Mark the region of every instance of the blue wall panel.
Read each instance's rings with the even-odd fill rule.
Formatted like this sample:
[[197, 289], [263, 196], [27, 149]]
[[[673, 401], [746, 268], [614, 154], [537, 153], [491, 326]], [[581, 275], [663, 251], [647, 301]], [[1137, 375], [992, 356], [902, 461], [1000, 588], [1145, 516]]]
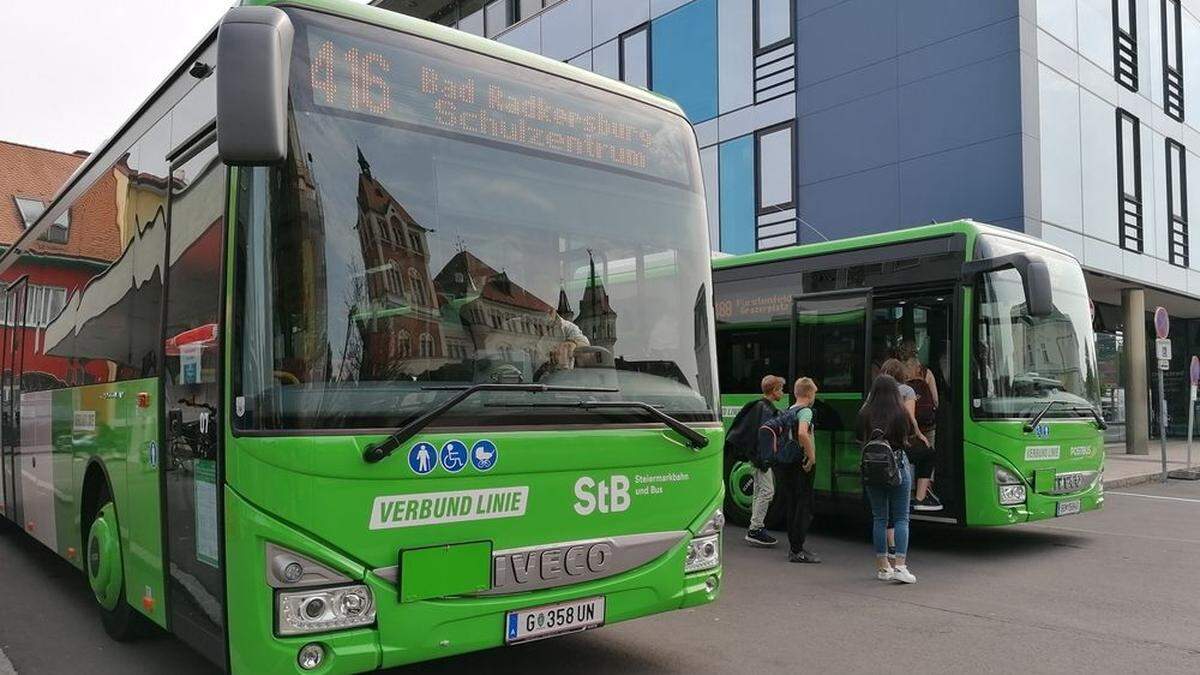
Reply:
[[717, 40], [717, 0], [695, 0], [690, 3], [653, 21], [651, 30], [652, 70], [652, 88], [678, 102], [693, 123], [713, 118], [717, 113], [717, 83], [718, 63]]
[[745, 136], [722, 143], [719, 147], [720, 197], [720, 251], [734, 254], [755, 251], [754, 158], [753, 136]]

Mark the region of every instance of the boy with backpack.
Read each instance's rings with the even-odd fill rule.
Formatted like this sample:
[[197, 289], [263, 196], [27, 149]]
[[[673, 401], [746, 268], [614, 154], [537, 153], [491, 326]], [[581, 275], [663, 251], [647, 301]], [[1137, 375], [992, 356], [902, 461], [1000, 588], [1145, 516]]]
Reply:
[[753, 481], [754, 488], [750, 522], [744, 541], [753, 546], [770, 547], [777, 545], [777, 540], [765, 530], [765, 520], [768, 509], [775, 493], [774, 476], [770, 466], [758, 452], [757, 439], [759, 430], [765, 423], [780, 413], [774, 403], [783, 397], [784, 378], [767, 374], [761, 381], [762, 397], [744, 405], [732, 422], [725, 442], [754, 466]]
[[779, 487], [785, 499], [789, 548], [788, 562], [803, 563], [820, 563], [821, 559], [803, 546], [813, 517], [814, 499], [815, 446], [813, 438], [813, 413], [812, 408], [818, 388], [811, 378], [803, 377], [795, 381], [794, 390], [795, 404], [785, 412], [764, 426], [764, 431], [774, 432], [774, 427], [781, 430], [774, 468]]

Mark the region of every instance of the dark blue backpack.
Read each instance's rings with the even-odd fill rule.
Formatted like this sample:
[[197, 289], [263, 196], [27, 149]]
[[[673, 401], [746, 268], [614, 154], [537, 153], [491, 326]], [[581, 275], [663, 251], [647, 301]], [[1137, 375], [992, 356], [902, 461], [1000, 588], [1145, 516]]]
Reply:
[[756, 467], [767, 468], [778, 465], [798, 463], [803, 453], [796, 438], [795, 432], [798, 421], [799, 408], [789, 408], [764, 422], [758, 430]]

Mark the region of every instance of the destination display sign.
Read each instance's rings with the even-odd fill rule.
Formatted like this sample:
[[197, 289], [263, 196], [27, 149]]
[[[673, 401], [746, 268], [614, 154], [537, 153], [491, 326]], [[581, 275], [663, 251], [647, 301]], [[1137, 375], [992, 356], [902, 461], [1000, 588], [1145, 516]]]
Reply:
[[680, 121], [618, 96], [580, 87], [546, 74], [441, 45], [430, 47], [407, 36], [397, 40], [402, 44], [383, 44], [350, 35], [309, 28], [307, 56], [313, 102], [318, 106], [428, 127], [619, 168], [683, 184], [690, 184], [689, 135]]

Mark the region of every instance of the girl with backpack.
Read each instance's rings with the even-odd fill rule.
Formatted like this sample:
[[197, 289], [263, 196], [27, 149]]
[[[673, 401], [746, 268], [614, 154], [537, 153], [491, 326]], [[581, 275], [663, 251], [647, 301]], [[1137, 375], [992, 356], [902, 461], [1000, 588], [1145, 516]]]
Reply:
[[[877, 579], [912, 584], [917, 578], [907, 569], [907, 554], [909, 543], [909, 517], [912, 480], [904, 450], [917, 432], [901, 399], [899, 382], [890, 375], [882, 374], [875, 379], [867, 399], [858, 414], [858, 436], [863, 442], [863, 486], [871, 506], [873, 521], [872, 536], [876, 557]], [[889, 520], [895, 527], [895, 562], [889, 560], [887, 534]], [[892, 458], [889, 466], [880, 467], [878, 459], [886, 459], [889, 452]]]

